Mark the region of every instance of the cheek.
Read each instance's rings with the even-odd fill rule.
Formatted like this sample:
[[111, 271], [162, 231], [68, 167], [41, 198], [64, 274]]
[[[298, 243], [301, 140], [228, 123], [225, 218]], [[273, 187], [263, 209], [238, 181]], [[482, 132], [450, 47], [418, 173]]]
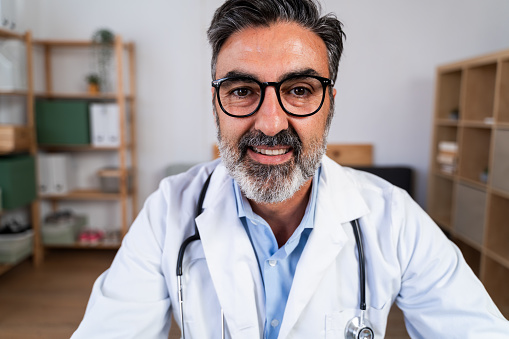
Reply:
[[242, 118], [244, 119], [229, 117], [224, 114], [221, 115], [222, 112], [218, 112], [219, 116], [219, 123], [221, 138], [224, 140], [231, 142], [238, 142], [243, 135], [248, 132], [251, 125], [249, 118]]

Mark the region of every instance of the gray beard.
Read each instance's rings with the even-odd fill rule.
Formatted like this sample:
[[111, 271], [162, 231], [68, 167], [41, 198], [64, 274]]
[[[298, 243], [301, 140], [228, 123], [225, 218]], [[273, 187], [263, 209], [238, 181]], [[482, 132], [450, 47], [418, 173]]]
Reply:
[[[277, 203], [282, 202], [292, 197], [308, 180], [312, 178], [326, 150], [327, 132], [321, 140], [316, 140], [311, 143], [308, 150], [304, 154], [301, 140], [293, 129], [289, 128], [272, 137], [266, 135], [259, 131], [249, 132], [242, 136], [238, 143], [229, 142], [221, 138], [218, 128], [218, 145], [223, 163], [242, 191], [247, 198], [257, 203]], [[293, 148], [294, 157], [283, 164], [271, 165], [262, 164], [254, 161], [246, 155], [248, 147], [263, 145], [271, 147], [278, 145], [289, 146]]]

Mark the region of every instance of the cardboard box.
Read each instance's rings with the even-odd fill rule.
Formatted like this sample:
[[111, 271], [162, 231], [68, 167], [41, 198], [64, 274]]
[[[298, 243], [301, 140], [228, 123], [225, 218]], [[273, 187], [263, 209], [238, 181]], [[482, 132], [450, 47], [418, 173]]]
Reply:
[[28, 128], [24, 126], [8, 125], [0, 125], [0, 153], [8, 153], [12, 152], [25, 151], [29, 149], [30, 143], [30, 133]]

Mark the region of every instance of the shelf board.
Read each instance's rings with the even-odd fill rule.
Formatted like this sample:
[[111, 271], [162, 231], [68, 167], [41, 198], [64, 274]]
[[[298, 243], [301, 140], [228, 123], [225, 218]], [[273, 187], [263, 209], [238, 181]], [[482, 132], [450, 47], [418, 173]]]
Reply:
[[50, 244], [46, 244], [42, 245], [46, 248], [61, 249], [97, 249], [101, 250], [102, 249], [106, 250], [115, 249], [119, 249], [120, 245], [120, 243], [105, 244], [100, 243], [96, 244], [82, 244], [78, 242], [77, 242], [73, 244], [63, 244], [59, 245], [55, 244], [48, 245]]
[[485, 249], [485, 254], [491, 259], [507, 269], [509, 269], [509, 259], [506, 258], [498, 254], [492, 250], [490, 249]]
[[509, 199], [509, 192], [505, 192], [495, 188], [491, 187], [491, 189], [489, 191], [493, 194], [506, 199]]
[[53, 145], [39, 145], [39, 149], [50, 152], [95, 152], [114, 151], [118, 151], [122, 148], [118, 147], [99, 147], [90, 145], [80, 146]]
[[508, 130], [509, 128], [509, 122], [499, 122], [494, 126], [499, 129]]
[[455, 231], [452, 231], [452, 232], [453, 239], [456, 238], [467, 245], [480, 252], [483, 252], [482, 246], [479, 244], [478, 244], [462, 234]]
[[433, 170], [433, 175], [435, 175], [449, 180], [454, 181], [455, 175], [440, 171], [441, 170]]
[[459, 123], [461, 126], [466, 127], [478, 128], [491, 129], [494, 125], [494, 123], [486, 123], [482, 121], [463, 121]]
[[[101, 44], [94, 42], [90, 40], [35, 40], [32, 42], [36, 45], [40, 45], [54, 47], [85, 47], [100, 46]], [[128, 49], [132, 43], [127, 42], [123, 42], [122, 47]], [[115, 44], [111, 44], [112, 48]]]
[[78, 190], [75, 190], [63, 195], [40, 195], [40, 199], [57, 200], [118, 200], [122, 198], [121, 193], [104, 193], [98, 190], [87, 190], [82, 189]]
[[0, 90], [0, 96], [26, 96], [28, 95], [28, 91], [24, 90]]
[[17, 33], [17, 32], [0, 28], [0, 37], [3, 38], [9, 38], [24, 39], [24, 35], [22, 34]]
[[19, 154], [29, 153], [29, 149], [28, 147], [26, 148], [22, 148], [12, 151], [1, 151], [0, 149], [0, 156], [5, 156]]
[[[69, 99], [86, 100], [109, 101], [113, 101], [117, 99], [117, 94], [115, 93], [91, 94], [87, 93], [37, 93], [34, 95], [38, 98], [55, 99]], [[124, 94], [124, 98], [129, 100], [132, 99], [132, 95], [128, 94]]]
[[0, 263], [0, 276], [8, 271], [12, 268], [14, 267], [14, 265], [8, 264], [4, 264]]
[[459, 121], [458, 120], [446, 119], [437, 119], [436, 122], [437, 125], [440, 126], [449, 126], [456, 127], [459, 125]]
[[480, 190], [487, 191], [487, 184], [483, 183], [482, 182], [467, 178], [462, 176], [458, 176], [460, 183], [466, 184], [472, 186], [472, 187]]
[[442, 228], [447, 231], [451, 233], [455, 232], [454, 231], [451, 224], [450, 220], [447, 220], [441, 216], [433, 215], [430, 212], [430, 215], [435, 222]]

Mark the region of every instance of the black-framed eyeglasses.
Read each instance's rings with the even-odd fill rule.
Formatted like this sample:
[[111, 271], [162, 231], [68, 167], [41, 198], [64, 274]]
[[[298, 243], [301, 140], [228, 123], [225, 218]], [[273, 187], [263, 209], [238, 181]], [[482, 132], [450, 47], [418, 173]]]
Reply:
[[330, 79], [318, 76], [310, 75], [297, 75], [286, 78], [279, 82], [260, 82], [253, 78], [240, 76], [238, 77], [228, 77], [212, 81], [212, 85], [215, 89], [216, 94], [219, 105], [224, 113], [233, 117], [247, 117], [252, 115], [257, 112], [263, 102], [266, 88], [271, 85], [276, 89], [276, 93], [279, 104], [286, 113], [293, 116], [305, 117], [310, 116], [318, 112], [321, 108], [323, 104], [327, 87], [334, 85], [334, 81]]

